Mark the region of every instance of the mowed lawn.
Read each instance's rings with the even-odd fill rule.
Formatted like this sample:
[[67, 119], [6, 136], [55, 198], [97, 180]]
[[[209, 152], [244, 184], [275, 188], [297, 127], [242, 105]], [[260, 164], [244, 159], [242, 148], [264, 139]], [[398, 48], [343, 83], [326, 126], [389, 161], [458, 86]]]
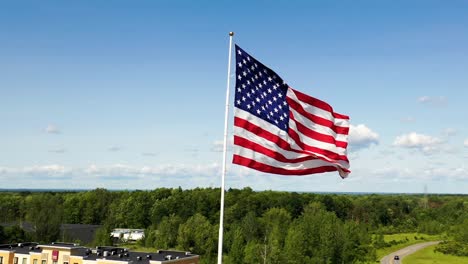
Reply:
[[[398, 241], [402, 241], [402, 243], [388, 247], [376, 250], [378, 260], [387, 255], [393, 252], [403, 248], [414, 244], [421, 243], [429, 241], [435, 241], [440, 240], [440, 236], [422, 234], [418, 233], [397, 233], [399, 234], [384, 235], [385, 242], [389, 242], [393, 240]], [[419, 239], [415, 239], [416, 236]]]
[[434, 252], [435, 245], [420, 250], [412, 254], [407, 256], [402, 259], [402, 263], [407, 264], [468, 264], [468, 257], [459, 257], [450, 255], [446, 255], [439, 252]]

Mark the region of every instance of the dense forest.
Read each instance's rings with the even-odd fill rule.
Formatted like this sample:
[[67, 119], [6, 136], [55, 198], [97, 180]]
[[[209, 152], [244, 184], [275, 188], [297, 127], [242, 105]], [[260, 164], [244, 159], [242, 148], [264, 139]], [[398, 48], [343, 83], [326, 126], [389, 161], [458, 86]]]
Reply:
[[[377, 248], [386, 246], [382, 234], [413, 232], [429, 234], [443, 234], [447, 241], [439, 245], [437, 250], [449, 254], [468, 256], [468, 196], [458, 195], [363, 195], [323, 194], [265, 191], [257, 192], [245, 187], [245, 189], [229, 189], [226, 194], [224, 245], [225, 263], [369, 263], [375, 261]], [[62, 223], [103, 225], [96, 234], [94, 245], [102, 245], [111, 243], [109, 235], [112, 228], [145, 228], [145, 239], [139, 242], [141, 246], [162, 249], [181, 249], [200, 254], [202, 263], [214, 263], [216, 258], [219, 218], [220, 190], [211, 188], [186, 190], [161, 188], [150, 191], [110, 191], [103, 189], [79, 192], [0, 192], [0, 223], [19, 223], [25, 220], [34, 226], [34, 232], [28, 233], [15, 224], [0, 228], [0, 243], [30, 240], [41, 242], [51, 242], [59, 239], [59, 227]]]

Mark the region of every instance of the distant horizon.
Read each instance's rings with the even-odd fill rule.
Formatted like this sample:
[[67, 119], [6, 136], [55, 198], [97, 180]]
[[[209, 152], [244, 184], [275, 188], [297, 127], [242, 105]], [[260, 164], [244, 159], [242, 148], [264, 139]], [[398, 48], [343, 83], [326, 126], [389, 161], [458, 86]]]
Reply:
[[[67, 189], [59, 188], [55, 189], [33, 188], [17, 188], [19, 189], [11, 188], [0, 188], [0, 192], [83, 192], [92, 191], [98, 189], [104, 189], [108, 191], [150, 191], [163, 188], [172, 189], [178, 189], [178, 187], [171, 188], [167, 187], [159, 187], [152, 189], [109, 189], [105, 188], [83, 189]], [[257, 190], [251, 189], [255, 192], [264, 192], [268, 191], [279, 192], [291, 192], [302, 193], [325, 194], [338, 194], [361, 195], [373, 194], [382, 195], [444, 195], [449, 195], [468, 196], [468, 194], [464, 193], [430, 193], [432, 192], [424, 193], [409, 193], [387, 192], [340, 192], [312, 191], [308, 192], [298, 191], [268, 190]], [[197, 188], [204, 189], [218, 189], [221, 187], [196, 187], [192, 188], [180, 188], [183, 190], [192, 190]], [[240, 190], [244, 188], [230, 188]]]

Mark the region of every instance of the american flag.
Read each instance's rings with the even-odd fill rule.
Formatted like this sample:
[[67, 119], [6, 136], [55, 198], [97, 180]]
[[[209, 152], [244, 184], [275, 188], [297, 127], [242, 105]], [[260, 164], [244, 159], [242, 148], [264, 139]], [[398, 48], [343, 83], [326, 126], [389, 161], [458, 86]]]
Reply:
[[273, 71], [258, 61], [236, 45], [236, 74], [234, 126], [234, 150], [233, 163], [268, 173], [287, 175], [303, 175], [334, 171], [338, 171], [341, 177], [345, 178], [349, 173], [349, 161], [347, 157], [347, 143], [349, 128], [349, 116], [335, 113], [329, 104], [295, 90], [290, 87]]

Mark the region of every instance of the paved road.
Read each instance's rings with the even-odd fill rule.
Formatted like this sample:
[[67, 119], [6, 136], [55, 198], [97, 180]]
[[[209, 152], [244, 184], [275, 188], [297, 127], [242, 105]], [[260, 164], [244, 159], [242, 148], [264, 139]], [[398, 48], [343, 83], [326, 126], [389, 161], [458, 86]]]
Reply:
[[[436, 244], [437, 244], [441, 241], [432, 241], [430, 242], [426, 242], [412, 245], [399, 250], [392, 253], [382, 258], [380, 263], [383, 264], [402, 264], [401, 260], [403, 256], [406, 256], [415, 252], [423, 248]], [[400, 260], [394, 260], [394, 255], [398, 255], [400, 258]]]

